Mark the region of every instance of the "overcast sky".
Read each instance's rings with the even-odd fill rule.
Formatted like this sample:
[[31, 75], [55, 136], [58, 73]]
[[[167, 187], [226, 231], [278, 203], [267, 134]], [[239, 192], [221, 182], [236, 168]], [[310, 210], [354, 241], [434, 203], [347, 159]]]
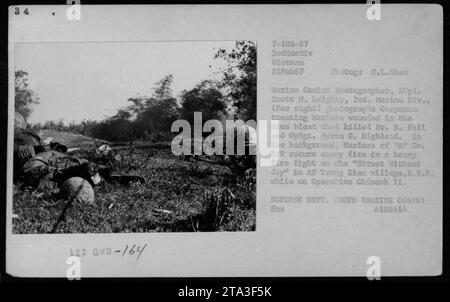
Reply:
[[15, 70], [21, 69], [29, 73], [29, 80], [30, 88], [36, 92], [40, 98], [40, 104], [33, 105], [33, 111], [28, 121], [32, 123], [63, 119], [65, 122], [78, 121], [85, 119], [99, 120], [114, 115], [118, 108], [128, 105], [127, 98], [139, 95], [150, 95], [155, 82], [159, 81], [164, 75], [174, 74], [173, 90], [175, 97], [184, 89], [191, 89], [201, 80], [219, 76], [212, 74], [225, 66], [221, 60], [214, 59], [214, 55], [219, 48], [232, 48], [236, 43], [232, 41], [222, 41], [218, 42], [150, 42], [138, 43], [134, 42], [86, 43], [16, 43], [15, 48]]

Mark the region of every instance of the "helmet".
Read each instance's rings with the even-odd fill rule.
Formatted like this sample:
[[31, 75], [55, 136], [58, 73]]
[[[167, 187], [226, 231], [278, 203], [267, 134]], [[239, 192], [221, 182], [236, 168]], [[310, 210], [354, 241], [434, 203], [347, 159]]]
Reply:
[[63, 182], [61, 189], [66, 194], [69, 199], [84, 204], [90, 204], [90, 205], [94, 204], [94, 192], [93, 188], [89, 182], [83, 178], [79, 177], [72, 177]]

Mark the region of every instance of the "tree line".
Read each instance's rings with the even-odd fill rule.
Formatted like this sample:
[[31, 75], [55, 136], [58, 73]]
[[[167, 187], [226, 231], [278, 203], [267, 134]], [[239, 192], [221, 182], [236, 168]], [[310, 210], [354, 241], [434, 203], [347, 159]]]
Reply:
[[[219, 49], [214, 56], [215, 60], [224, 60], [226, 67], [222, 70], [216, 72], [221, 75], [218, 80], [205, 79], [199, 82], [191, 90], [183, 90], [177, 98], [173, 94], [171, 88], [174, 78], [171, 74], [164, 76], [161, 80], [154, 84], [153, 93], [149, 96], [132, 97], [127, 100], [126, 105], [118, 110], [116, 114], [100, 121], [89, 120], [78, 123], [65, 123], [61, 120], [34, 124], [29, 126], [34, 130], [53, 129], [60, 131], [68, 131], [110, 141], [162, 141], [169, 140], [174, 135], [170, 131], [172, 123], [178, 119], [184, 119], [192, 123], [194, 119], [194, 112], [202, 112], [203, 121], [216, 118], [256, 120], [256, 43], [249, 41], [237, 41], [235, 47], [231, 50]], [[28, 86], [26, 72], [19, 70], [16, 74], [15, 110], [26, 118], [32, 113], [32, 105], [38, 103], [38, 98]]]

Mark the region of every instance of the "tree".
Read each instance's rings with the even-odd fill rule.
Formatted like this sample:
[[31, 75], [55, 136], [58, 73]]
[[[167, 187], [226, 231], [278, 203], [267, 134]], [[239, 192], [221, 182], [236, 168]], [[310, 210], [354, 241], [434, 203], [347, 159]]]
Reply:
[[87, 125], [89, 135], [101, 139], [112, 141], [125, 141], [129, 140], [132, 132], [132, 126], [133, 122], [130, 119], [131, 114], [127, 111], [123, 109], [119, 109], [119, 111], [113, 116], [109, 118], [99, 122], [87, 122], [88, 126]]
[[237, 41], [235, 48], [230, 51], [223, 49], [219, 49], [214, 58], [222, 58], [227, 64], [227, 68], [221, 71], [223, 74], [223, 78], [220, 87], [226, 90], [227, 94], [236, 110], [236, 117], [245, 120], [251, 119], [256, 120], [256, 100], [257, 92], [256, 88], [257, 80], [257, 67], [256, 44], [251, 41]]
[[154, 92], [150, 97], [146, 96], [140, 96], [127, 99], [131, 104], [124, 109], [130, 113], [129, 119], [134, 119], [130, 126], [132, 129], [131, 133], [132, 139], [141, 138], [150, 138], [154, 140], [163, 139], [170, 134], [170, 126], [178, 117], [178, 107], [176, 99], [172, 95], [172, 91], [171, 87], [173, 80], [173, 75], [170, 74], [164, 77], [159, 81], [155, 83]]
[[108, 140], [117, 141], [125, 141], [130, 139], [132, 129], [131, 124], [132, 122], [130, 121], [131, 113], [123, 109], [119, 109], [117, 114], [107, 120], [107, 124], [109, 129], [109, 136]]
[[38, 102], [39, 98], [29, 87], [28, 80], [28, 73], [22, 70], [16, 70], [15, 73], [15, 111], [21, 114], [26, 120], [32, 112], [31, 105], [40, 103]]

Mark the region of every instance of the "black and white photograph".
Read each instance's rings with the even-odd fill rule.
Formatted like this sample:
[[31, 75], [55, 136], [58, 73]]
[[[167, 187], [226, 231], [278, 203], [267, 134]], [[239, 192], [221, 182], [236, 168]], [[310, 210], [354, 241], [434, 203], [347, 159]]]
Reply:
[[[239, 232], [254, 231], [256, 222], [256, 155], [215, 154], [210, 156], [201, 153], [175, 155], [170, 145], [177, 133], [170, 130], [176, 120], [186, 121], [194, 128], [195, 112], [199, 113], [202, 121], [217, 120], [225, 126], [227, 120], [256, 120], [256, 43], [252, 41], [191, 41], [84, 43], [15, 43], [14, 183], [13, 198], [13, 234], [69, 233], [191, 232]], [[203, 132], [199, 137], [190, 136], [179, 143], [185, 147], [200, 139], [200, 144], [211, 133]], [[246, 145], [251, 148], [254, 143], [247, 132]]]

